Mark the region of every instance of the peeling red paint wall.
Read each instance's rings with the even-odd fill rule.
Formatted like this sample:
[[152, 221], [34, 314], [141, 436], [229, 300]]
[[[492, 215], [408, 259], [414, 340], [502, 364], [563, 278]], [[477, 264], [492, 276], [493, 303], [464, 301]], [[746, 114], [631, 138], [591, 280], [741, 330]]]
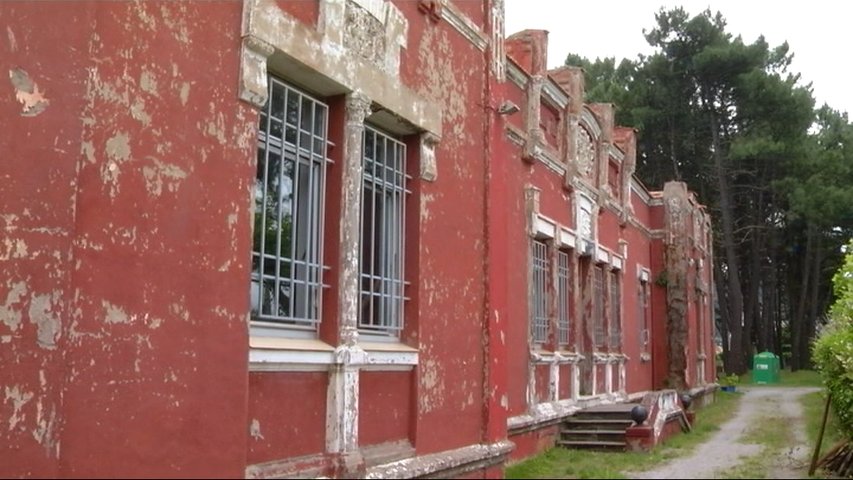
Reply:
[[411, 396], [413, 376], [412, 372], [361, 372], [360, 377], [360, 386], [362, 393], [359, 398], [359, 443], [364, 446], [396, 441], [409, 441], [411, 414], [417, 404]]
[[524, 459], [554, 446], [556, 437], [559, 432], [559, 426], [556, 425], [512, 436], [511, 440], [516, 446], [511, 455], [511, 461], [518, 461]]
[[[485, 142], [483, 123], [486, 112], [481, 105], [484, 82], [483, 54], [445, 22], [433, 23], [418, 10], [417, 2], [395, 2], [409, 21], [409, 42], [401, 63], [402, 80], [421, 94], [444, 106], [442, 118], [444, 129], [437, 151], [438, 181], [420, 183], [419, 256], [417, 293], [420, 299], [418, 322], [419, 362], [417, 377], [417, 453], [430, 453], [478, 442], [482, 435], [483, 382], [484, 362], [482, 345], [484, 297], [485, 293], [483, 223], [484, 180], [483, 175]], [[471, 215], [457, 215], [460, 210], [471, 212]]]
[[[8, 361], [22, 366], [0, 377], [5, 388], [20, 385], [23, 392], [39, 393], [22, 406], [21, 430], [44, 444], [34, 449], [26, 438], [9, 439], [17, 461], [0, 464], [29, 465], [20, 475], [120, 476], [129, 472], [141, 475], [239, 476], [244, 466], [246, 429], [241, 423], [208, 421], [245, 411], [247, 278], [248, 212], [244, 207], [251, 183], [256, 114], [237, 100], [235, 93], [241, 5], [233, 3], [198, 4], [163, 2], [4, 3], [2, 30], [10, 33], [3, 58], [28, 72], [51, 103], [37, 116], [19, 118], [20, 108], [3, 96], [2, 121], [13, 133], [1, 165], [14, 179], [2, 193], [8, 232], [18, 231], [29, 249], [26, 260], [12, 270], [25, 286], [29, 302], [13, 305], [26, 325], [12, 341], [50, 344], [50, 353], [15, 346]], [[43, 333], [28, 332], [30, 321], [38, 323]], [[217, 446], [217, 456], [209, 456], [210, 447]]]
[[[92, 19], [92, 10], [69, 4], [57, 4], [49, 18], [62, 18], [69, 27], [43, 29], [45, 4], [7, 3], [0, 7], [0, 58], [3, 68], [0, 83], [0, 119], [4, 133], [0, 137], [0, 179], [0, 272], [0, 365], [0, 474], [11, 477], [54, 477], [60, 474], [61, 433], [65, 416], [61, 405], [67, 376], [66, 355], [74, 293], [72, 283], [76, 174], [83, 126], [78, 118], [85, 104], [82, 94], [86, 88], [88, 59], [83, 55], [69, 55], [55, 46], [64, 45], [84, 51], [88, 41], [88, 30], [69, 26], [86, 24]], [[50, 103], [36, 115], [30, 115], [28, 100], [19, 98], [26, 86], [15, 80], [16, 75], [25, 75], [34, 92], [38, 89]]]
[[249, 375], [249, 397], [247, 421], [248, 434], [248, 464], [254, 464], [313, 454], [322, 454], [325, 450], [326, 395], [328, 379], [328, 374], [324, 372], [254, 372]]
[[[327, 454], [329, 372], [297, 371], [306, 365], [274, 372], [247, 365], [251, 210], [256, 167], [257, 111], [238, 99], [244, 2], [94, 1], [39, 3], [7, 2], [0, 5], [0, 57], [10, 74], [0, 110], [8, 134], [0, 139], [0, 172], [6, 180], [0, 190], [0, 260], [8, 276], [0, 280], [0, 360], [15, 367], [0, 374], [0, 446], [0, 473], [16, 476], [243, 476], [247, 466], [311, 456], [310, 464], [326, 474], [348, 459]], [[408, 439], [420, 455], [506, 440], [507, 418], [532, 413], [528, 392], [540, 402], [550, 402], [550, 365], [535, 366], [536, 390], [529, 392], [529, 311], [530, 213], [524, 197], [529, 186], [539, 189], [539, 215], [577, 232], [577, 190], [565, 185], [562, 131], [565, 113], [542, 99], [538, 118], [530, 124], [542, 126], [551, 163], [523, 156], [528, 94], [510, 79], [501, 84], [489, 69], [491, 47], [481, 50], [442, 16], [465, 15], [487, 40], [490, 2], [456, 1], [439, 17], [422, 12], [420, 1], [394, 1], [406, 20], [407, 32], [399, 63], [402, 85], [441, 110], [441, 135], [435, 151], [437, 180], [421, 180], [421, 132], [404, 135], [411, 178], [406, 217], [407, 322], [399, 341], [418, 350], [418, 363], [412, 371], [362, 369], [357, 411], [361, 447]], [[635, 226], [598, 199], [602, 212], [594, 218], [598, 243], [619, 256], [628, 244], [623, 270], [622, 338], [635, 338], [638, 267], [651, 269], [653, 277], [664, 268], [664, 244], [644, 229], [663, 229], [663, 209], [633, 198]], [[335, 348], [339, 343], [340, 248], [345, 126], [343, 86], [302, 85], [335, 91], [320, 98], [329, 105], [329, 168], [324, 245], [327, 272], [319, 340]], [[666, 342], [653, 340], [654, 362], [639, 364], [637, 344], [625, 341], [629, 392], [662, 386], [667, 360]], [[544, 73], [547, 32], [531, 30], [508, 39], [507, 50], [528, 75]], [[270, 0], [263, 7], [285, 11], [290, 27], [319, 24], [321, 2]], [[558, 429], [551, 426], [514, 436], [517, 459], [552, 445]], [[653, 285], [653, 339], [666, 335], [666, 290]], [[588, 294], [570, 314], [575, 336], [590, 304], [587, 267], [574, 287]], [[558, 398], [572, 397], [572, 366], [561, 365]], [[269, 72], [287, 77], [286, 51], [270, 56]], [[496, 110], [507, 99], [522, 108], [517, 115], [498, 115]], [[597, 374], [599, 392], [605, 388], [605, 366]], [[498, 477], [499, 467], [470, 473]], [[295, 73], [303, 83], [321, 74]], [[73, 56], [55, 48], [66, 44]]]

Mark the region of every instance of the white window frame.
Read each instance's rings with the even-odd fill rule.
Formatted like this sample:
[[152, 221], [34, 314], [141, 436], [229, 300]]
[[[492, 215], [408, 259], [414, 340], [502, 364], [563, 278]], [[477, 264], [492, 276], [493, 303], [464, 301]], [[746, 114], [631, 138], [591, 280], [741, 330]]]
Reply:
[[602, 263], [593, 263], [592, 286], [592, 297], [593, 304], [592, 308], [593, 338], [593, 349], [598, 350], [607, 346], [607, 332], [606, 323], [605, 296], [607, 291], [606, 276], [606, 264]]
[[[258, 138], [258, 165], [255, 188], [255, 220], [253, 240], [250, 295], [252, 326], [267, 335], [315, 338], [322, 318], [322, 298], [324, 283], [323, 245], [327, 166], [330, 162], [327, 156], [329, 107], [325, 103], [289, 83], [268, 75], [268, 99], [261, 113]], [[290, 249], [286, 248], [287, 240], [281, 235], [285, 229], [274, 226], [288, 221], [287, 212], [297, 212], [290, 215]], [[271, 224], [275, 234], [274, 246], [279, 254], [271, 254], [267, 251]], [[289, 183], [290, 201], [280, 187]], [[273, 164], [277, 166], [277, 180], [270, 177]], [[292, 169], [289, 175], [285, 174], [288, 165]], [[279, 197], [270, 202], [271, 194]], [[269, 261], [274, 265], [270, 271]]]
[[549, 326], [549, 290], [550, 260], [548, 243], [540, 239], [534, 239], [532, 245], [531, 267], [532, 271], [532, 283], [531, 287], [532, 299], [530, 317], [530, 335], [534, 345], [543, 345], [548, 342]]
[[608, 324], [608, 339], [611, 350], [621, 348], [622, 340], [622, 279], [620, 270], [613, 269], [608, 273], [609, 293], [610, 316]]
[[[360, 274], [359, 317], [359, 328], [362, 333], [375, 340], [398, 339], [404, 326], [405, 288], [405, 256], [406, 198], [410, 192], [406, 187], [411, 178], [407, 173], [407, 158], [406, 145], [401, 141], [375, 128], [365, 125], [363, 140], [362, 160], [364, 168], [362, 182]], [[383, 169], [380, 176], [377, 167]], [[377, 214], [381, 217], [377, 223]]]
[[566, 348], [570, 346], [572, 338], [571, 333], [571, 311], [572, 281], [573, 277], [572, 272], [572, 260], [571, 255], [568, 251], [562, 250], [558, 250], [557, 255], [557, 308], [558, 346]]
[[640, 336], [640, 341], [641, 353], [649, 353], [651, 329], [650, 307], [651, 303], [650, 272], [644, 269], [638, 274], [638, 296], [637, 300], [638, 310], [638, 324]]

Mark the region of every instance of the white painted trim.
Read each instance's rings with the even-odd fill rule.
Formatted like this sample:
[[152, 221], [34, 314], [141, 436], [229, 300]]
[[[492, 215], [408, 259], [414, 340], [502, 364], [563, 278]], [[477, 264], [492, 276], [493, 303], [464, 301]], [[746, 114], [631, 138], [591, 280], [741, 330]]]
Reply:
[[369, 365], [364, 365], [359, 368], [359, 371], [369, 371], [373, 372], [377, 371], [386, 372], [405, 372], [412, 371], [416, 365], [410, 364], [401, 364], [397, 365], [385, 364], [367, 364]]
[[529, 80], [528, 76], [511, 58], [507, 57], [506, 65], [507, 67], [506, 71], [507, 77], [510, 80], [517, 86], [524, 91]]
[[612, 158], [616, 160], [620, 163], [624, 162], [625, 155], [623, 151], [616, 146], [612, 144], [611, 144], [609, 153], [611, 158]]
[[315, 363], [317, 364], [303, 363], [295, 363], [258, 362], [249, 364], [249, 372], [324, 372], [328, 372], [330, 368], [330, 364]]
[[586, 106], [584, 106], [580, 118], [582, 125], [586, 126], [588, 131], [592, 134], [594, 142], [600, 138], [602, 132], [601, 127], [599, 123], [594, 115], [590, 109]]
[[624, 260], [619, 256], [615, 254], [614, 253], [611, 257], [611, 265], [614, 270], [622, 270], [624, 267]]
[[300, 476], [304, 478], [323, 478], [320, 477], [326, 468], [326, 460], [324, 454], [313, 454], [304, 456], [275, 460], [258, 464], [248, 465], [245, 469], [245, 478], [250, 479], [283, 478], [291, 478]]
[[[463, 469], [467, 467], [480, 468], [496, 463], [501, 463], [501, 458], [509, 454], [516, 447], [512, 442], [506, 440], [491, 444], [476, 444], [454, 449], [410, 458], [368, 468], [364, 478], [369, 479], [400, 478], [420, 478], [438, 472], [446, 472], [458, 469]], [[448, 474], [451, 478], [455, 475]]]
[[379, 365], [390, 366], [413, 366], [418, 364], [418, 352], [402, 352], [380, 351], [367, 351], [367, 365], [375, 366]]
[[319, 365], [328, 366], [334, 364], [334, 351], [277, 350], [249, 348], [249, 362], [251, 371], [271, 371], [274, 365], [279, 365], [286, 370], [289, 366], [304, 365]]
[[559, 247], [564, 248], [576, 248], [576, 235], [574, 231], [564, 227], [559, 228]]
[[463, 13], [451, 2], [444, 2], [441, 11], [442, 19], [446, 20], [449, 24], [481, 51], [485, 51], [489, 41], [485, 34], [481, 31], [479, 27]]
[[555, 222], [539, 214], [536, 219], [535, 226], [535, 231], [538, 236], [543, 236], [549, 239], [554, 239], [556, 236], [557, 226]]
[[[443, 108], [403, 84], [398, 71], [400, 52], [407, 44], [408, 22], [394, 3], [385, 2], [386, 20], [386, 48], [384, 65], [377, 70], [377, 65], [350, 51], [344, 44], [345, 2], [341, 0], [320, 0], [320, 11], [317, 25], [308, 25], [283, 11], [273, 2], [266, 0], [243, 0], [242, 38], [251, 37], [251, 45], [244, 44], [241, 59], [240, 97], [257, 105], [266, 98], [259, 81], [266, 72], [266, 59], [262, 56], [271, 48], [285, 53], [289, 61], [293, 60], [342, 87], [346, 91], [363, 90], [364, 95], [418, 128], [432, 133], [441, 138]], [[261, 54], [253, 53], [251, 46], [262, 45]]]
[[549, 77], [545, 82], [543, 90], [545, 100], [549, 102], [552, 106], [556, 107], [561, 111], [565, 109], [570, 100], [569, 96]]
[[608, 251], [601, 247], [598, 247], [597, 251], [596, 252], [596, 258], [597, 262], [606, 264], [609, 263], [610, 255]]
[[369, 366], [371, 370], [387, 370], [402, 366], [405, 371], [418, 364], [418, 351], [406, 345], [395, 343], [381, 343], [363, 342], [358, 345], [361, 355], [353, 356], [343, 355], [336, 358], [336, 348], [317, 340], [270, 337], [250, 337], [249, 364], [249, 371], [326, 371], [333, 365]]
[[643, 266], [638, 266], [638, 271], [639, 269], [638, 276], [641, 282], [650, 282], [651, 275], [649, 269]]

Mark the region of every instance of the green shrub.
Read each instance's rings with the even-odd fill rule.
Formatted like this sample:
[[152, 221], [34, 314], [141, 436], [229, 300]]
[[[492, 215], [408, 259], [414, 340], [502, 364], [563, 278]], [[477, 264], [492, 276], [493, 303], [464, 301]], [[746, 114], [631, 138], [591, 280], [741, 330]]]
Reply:
[[740, 383], [740, 377], [735, 374], [730, 374], [725, 376], [721, 376], [718, 380], [718, 383], [722, 386], [735, 386]]
[[853, 239], [847, 246], [847, 254], [844, 264], [833, 278], [835, 296], [836, 300], [830, 310], [830, 320], [820, 333], [813, 347], [813, 360], [820, 371], [824, 382], [832, 396], [832, 405], [844, 434], [853, 439]]

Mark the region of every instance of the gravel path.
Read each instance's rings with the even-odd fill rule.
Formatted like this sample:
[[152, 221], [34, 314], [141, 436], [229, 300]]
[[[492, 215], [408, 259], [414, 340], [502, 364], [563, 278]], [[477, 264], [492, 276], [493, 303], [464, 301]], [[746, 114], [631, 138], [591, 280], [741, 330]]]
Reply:
[[802, 408], [798, 398], [805, 394], [820, 390], [812, 387], [741, 387], [744, 394], [736, 414], [729, 420], [720, 426], [720, 430], [704, 443], [698, 446], [692, 455], [674, 460], [653, 470], [631, 474], [629, 478], [646, 479], [716, 478], [720, 473], [739, 464], [747, 457], [755, 456], [762, 453], [762, 446], [753, 444], [742, 443], [742, 438], [754, 422], [765, 421], [769, 415], [782, 418], [774, 421], [788, 421], [793, 435], [790, 446], [778, 453], [778, 457], [767, 462], [770, 467], [767, 478], [806, 478], [810, 451], [805, 433]]

